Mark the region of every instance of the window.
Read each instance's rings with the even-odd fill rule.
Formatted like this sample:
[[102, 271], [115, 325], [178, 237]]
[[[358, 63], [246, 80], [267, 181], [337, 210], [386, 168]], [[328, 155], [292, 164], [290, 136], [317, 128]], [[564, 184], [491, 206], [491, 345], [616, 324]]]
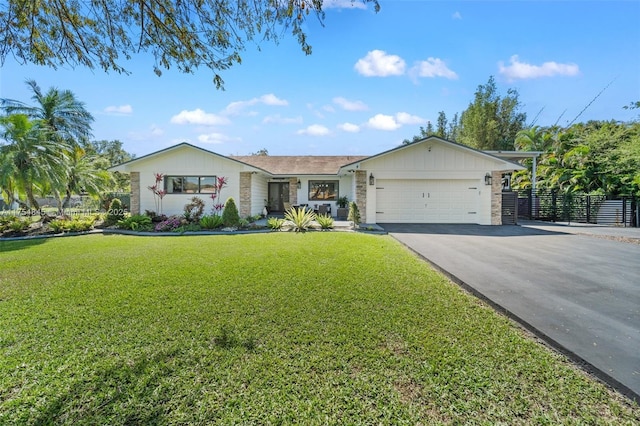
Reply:
[[309, 194], [308, 199], [311, 201], [336, 201], [338, 197], [338, 181], [309, 181]]
[[216, 176], [165, 176], [165, 189], [168, 194], [172, 194], [185, 193], [189, 194], [202, 193], [215, 193]]

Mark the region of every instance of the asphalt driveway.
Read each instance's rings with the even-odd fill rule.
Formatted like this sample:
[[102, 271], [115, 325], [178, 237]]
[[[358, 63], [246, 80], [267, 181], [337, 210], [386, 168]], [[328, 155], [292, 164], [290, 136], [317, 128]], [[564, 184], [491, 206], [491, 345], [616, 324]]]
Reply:
[[635, 400], [640, 400], [640, 228], [631, 229], [548, 225], [533, 222], [523, 226], [434, 225], [384, 224], [384, 229], [395, 238], [425, 258], [452, 278], [488, 300], [491, 304], [503, 310], [575, 360], [584, 362], [586, 368]]

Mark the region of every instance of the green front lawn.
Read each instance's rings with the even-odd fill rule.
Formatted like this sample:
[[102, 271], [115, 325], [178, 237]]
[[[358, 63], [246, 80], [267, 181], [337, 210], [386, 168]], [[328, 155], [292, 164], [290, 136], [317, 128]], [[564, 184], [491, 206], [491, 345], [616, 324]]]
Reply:
[[170, 237], [91, 236], [0, 243], [0, 424], [341, 424], [424, 424], [447, 423], [492, 424], [635, 424], [640, 421], [640, 409], [585, 375], [561, 357], [527, 336], [509, 321], [440, 276], [390, 237], [343, 233], [314, 233], [300, 234], [281, 233], [227, 236]]

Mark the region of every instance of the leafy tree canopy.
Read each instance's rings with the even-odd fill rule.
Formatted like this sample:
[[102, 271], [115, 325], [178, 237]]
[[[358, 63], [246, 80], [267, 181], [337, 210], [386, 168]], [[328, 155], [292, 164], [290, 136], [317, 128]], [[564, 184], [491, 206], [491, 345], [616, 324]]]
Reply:
[[[224, 85], [219, 72], [241, 62], [240, 52], [248, 41], [259, 39], [276, 41], [282, 37], [283, 29], [289, 30], [307, 55], [312, 51], [302, 27], [308, 16], [315, 16], [322, 23], [325, 17], [322, 0], [98, 0], [86, 1], [64, 0], [9, 0], [0, 4], [0, 66], [10, 54], [22, 63], [32, 63], [55, 68], [64, 64], [94, 68], [99, 67], [106, 71], [127, 72], [123, 63], [137, 52], [151, 52], [155, 58], [154, 72], [158, 75], [175, 65], [182, 72], [190, 73], [202, 65], [214, 71], [214, 82], [219, 89]], [[351, 0], [374, 4], [375, 11], [379, 10], [378, 0]]]
[[525, 127], [526, 114], [519, 111], [521, 106], [517, 89], [508, 89], [506, 96], [501, 96], [498, 92], [493, 76], [491, 76], [486, 84], [478, 86], [473, 101], [460, 116], [459, 142], [478, 149], [487, 150], [513, 150], [517, 133]]

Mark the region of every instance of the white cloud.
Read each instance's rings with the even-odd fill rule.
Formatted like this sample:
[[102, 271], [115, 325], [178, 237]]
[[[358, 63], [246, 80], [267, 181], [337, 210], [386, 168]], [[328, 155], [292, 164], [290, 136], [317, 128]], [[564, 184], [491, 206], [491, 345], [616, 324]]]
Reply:
[[312, 136], [323, 136], [328, 135], [331, 131], [326, 127], [318, 124], [314, 124], [309, 126], [305, 129], [302, 129], [297, 132], [299, 134], [304, 134]]
[[381, 114], [377, 114], [369, 119], [367, 123], [369, 127], [379, 130], [383, 130], [390, 131], [395, 130], [401, 127], [401, 126], [396, 120], [393, 116]]
[[510, 65], [505, 67], [502, 61], [498, 62], [500, 74], [504, 75], [509, 81], [520, 79], [528, 79], [544, 77], [549, 77], [558, 75], [571, 76], [579, 75], [579, 68], [577, 64], [569, 63], [565, 64], [559, 63], [553, 61], [549, 62], [545, 62], [541, 65], [533, 65], [518, 61], [518, 55], [513, 55], [510, 59]]
[[404, 74], [406, 64], [403, 59], [396, 55], [390, 55], [381, 50], [374, 50], [367, 53], [367, 55], [363, 58], [358, 60], [354, 67], [358, 73], [368, 77], [375, 76], [381, 77]]
[[263, 103], [267, 105], [278, 106], [284, 106], [288, 105], [288, 101], [281, 99], [279, 99], [276, 95], [272, 94], [266, 94], [258, 98], [256, 103], [259, 102]]
[[164, 130], [156, 124], [151, 124], [147, 130], [143, 131], [134, 131], [128, 132], [128, 137], [133, 140], [138, 141], [147, 141], [150, 139], [155, 139], [159, 138], [165, 134]]
[[361, 1], [357, 0], [356, 1], [348, 0], [324, 0], [322, 5], [323, 9], [336, 8], [364, 9], [363, 10], [367, 9], [367, 5]]
[[356, 133], [360, 131], [360, 126], [350, 123], [346, 122], [339, 125], [338, 124], [338, 128], [346, 132], [352, 133]]
[[425, 122], [426, 120], [420, 117], [404, 112], [399, 112], [394, 116], [382, 114], [378, 114], [368, 120], [367, 125], [368, 127], [379, 130], [391, 131], [396, 130], [404, 125], [420, 124]]
[[410, 74], [415, 77], [442, 77], [450, 79], [457, 79], [458, 75], [454, 71], [450, 70], [444, 62], [438, 58], [429, 57], [426, 61], [418, 61], [410, 71]]
[[107, 106], [103, 111], [108, 114], [119, 115], [125, 115], [132, 114], [133, 110], [132, 106], [127, 104], [126, 105], [114, 106]]
[[192, 124], [209, 126], [224, 125], [231, 123], [226, 117], [211, 113], [207, 113], [200, 108], [190, 111], [184, 110], [170, 119], [170, 122], [174, 124]]
[[459, 20], [463, 19], [462, 18], [461, 12], [457, 11], [456, 12], [452, 14], [452, 19]]
[[225, 113], [230, 115], [234, 114], [238, 114], [247, 107], [256, 105], [257, 104], [263, 104], [271, 106], [284, 106], [288, 105], [288, 101], [279, 98], [273, 94], [266, 94], [259, 97], [256, 97], [246, 101], [242, 101], [230, 102], [225, 109]]
[[408, 125], [421, 124], [425, 122], [426, 120], [418, 116], [412, 115], [408, 113], [404, 112], [400, 112], [396, 114], [396, 119], [398, 123], [404, 125]]
[[263, 124], [300, 124], [303, 122], [303, 118], [301, 116], [293, 117], [283, 117], [278, 114], [270, 115], [265, 117], [262, 121]]
[[367, 110], [368, 106], [363, 102], [358, 100], [356, 101], [351, 101], [343, 97], [333, 97], [333, 102], [338, 105], [343, 109], [349, 111], [360, 111]]
[[202, 143], [209, 144], [221, 144], [227, 142], [232, 142], [241, 140], [238, 138], [233, 138], [221, 133], [209, 133], [207, 134], [202, 134], [197, 137], [198, 141]]

